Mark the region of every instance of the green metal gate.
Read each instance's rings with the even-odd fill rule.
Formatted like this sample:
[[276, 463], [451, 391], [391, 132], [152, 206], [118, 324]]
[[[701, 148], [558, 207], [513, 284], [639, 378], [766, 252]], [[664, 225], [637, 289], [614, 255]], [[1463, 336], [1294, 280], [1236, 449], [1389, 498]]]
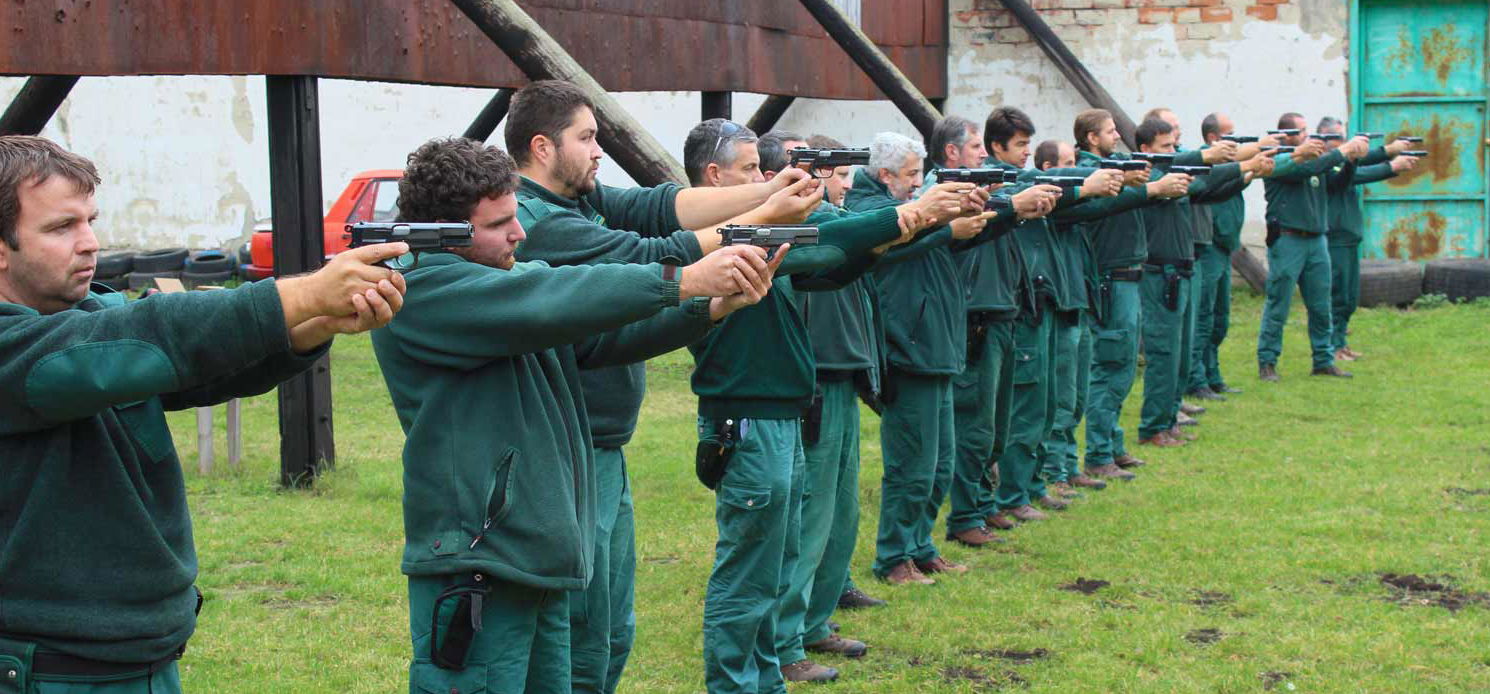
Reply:
[[1429, 155], [1412, 172], [1363, 189], [1366, 258], [1428, 259], [1438, 257], [1484, 257], [1487, 253], [1487, 222], [1490, 218], [1490, 178], [1487, 174], [1487, 150], [1490, 146], [1487, 128], [1487, 26], [1490, 22], [1490, 3], [1485, 0], [1352, 0], [1351, 81], [1352, 121], [1355, 130], [1385, 132], [1389, 138], [1402, 134], [1423, 135]]

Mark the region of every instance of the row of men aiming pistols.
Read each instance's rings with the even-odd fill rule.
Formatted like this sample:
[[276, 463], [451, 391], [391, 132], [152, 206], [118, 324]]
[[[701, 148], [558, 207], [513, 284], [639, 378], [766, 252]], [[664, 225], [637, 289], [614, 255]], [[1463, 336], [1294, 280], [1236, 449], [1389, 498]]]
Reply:
[[[1135, 476], [1116, 416], [1134, 378], [1140, 332], [1147, 360], [1140, 443], [1182, 446], [1182, 391], [1212, 400], [1227, 391], [1213, 356], [1224, 327], [1224, 283], [1207, 274], [1207, 258], [1238, 244], [1241, 188], [1256, 177], [1267, 180], [1272, 244], [1269, 316], [1298, 282], [1328, 298], [1336, 224], [1341, 189], [1412, 166], [1405, 140], [1371, 150], [1368, 138], [1310, 138], [1294, 114], [1256, 143], [1234, 136], [1224, 115], [1206, 118], [1207, 148], [1177, 153], [1178, 126], [1161, 110], [1138, 128], [1139, 153], [1120, 153], [1111, 117], [1098, 110], [1077, 116], [1074, 147], [1044, 142], [1024, 170], [1035, 128], [1020, 110], [1000, 107], [982, 125], [949, 116], [933, 132], [929, 181], [920, 142], [883, 132], [866, 151], [776, 130], [761, 137], [728, 120], [707, 120], [690, 131], [682, 153], [691, 184], [622, 189], [598, 184], [597, 124], [588, 97], [568, 82], [538, 81], [515, 93], [504, 130], [506, 150], [459, 138], [432, 139], [410, 154], [400, 186], [398, 223], [349, 227], [355, 246], [315, 273], [225, 291], [162, 295], [131, 301], [90, 282], [97, 254], [94, 164], [39, 137], [0, 136], [0, 458], [1, 585], [0, 674], [21, 692], [180, 692], [177, 665], [203, 606], [182, 471], [162, 412], [262, 393], [317, 362], [335, 335], [373, 330], [372, 344], [406, 440], [402, 456], [413, 692], [615, 692], [635, 639], [635, 523], [625, 454], [645, 396], [645, 359], [686, 345], [696, 361], [690, 384], [699, 399], [695, 473], [716, 495], [717, 542], [703, 607], [703, 675], [710, 692], [784, 692], [785, 682], [835, 679], [807, 653], [860, 658], [869, 647], [836, 634], [835, 609], [885, 605], [856, 586], [850, 571], [859, 515], [859, 400], [880, 413], [884, 469], [873, 575], [892, 584], [925, 584], [969, 569], [940, 555], [931, 532], [948, 497], [947, 537], [975, 548], [1107, 481]], [[1334, 373], [1331, 314], [1325, 311], [1314, 371]], [[1266, 376], [1278, 353], [1268, 318], [1259, 355]], [[1074, 429], [1087, 416], [1085, 467], [1079, 466]], [[1208, 331], [1193, 317], [1207, 310], [1221, 329]], [[1391, 171], [1368, 173], [1369, 159], [1382, 159]]]

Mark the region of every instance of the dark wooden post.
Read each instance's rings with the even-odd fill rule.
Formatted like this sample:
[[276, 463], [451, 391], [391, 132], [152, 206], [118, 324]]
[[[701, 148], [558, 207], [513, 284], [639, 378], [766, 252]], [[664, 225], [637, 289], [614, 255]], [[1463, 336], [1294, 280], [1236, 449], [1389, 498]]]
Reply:
[[1024, 0], [1001, 0], [1004, 6], [1009, 9], [1016, 19], [1033, 37], [1042, 50], [1092, 107], [1104, 109], [1111, 112], [1116, 126], [1127, 147], [1133, 151], [1137, 151], [1134, 135], [1136, 126], [1116, 101], [1074, 55], [1059, 37], [1058, 38], [1034, 9]]
[[36, 135], [45, 127], [78, 80], [78, 76], [37, 75], [29, 78], [0, 118], [0, 135]]
[[755, 133], [762, 135], [774, 128], [787, 109], [794, 101], [796, 97], [771, 95], [762, 103], [751, 117], [746, 125]]
[[919, 90], [842, 11], [832, 0], [800, 0], [802, 4], [851, 58], [912, 123], [924, 138], [928, 139], [935, 124], [941, 115]]
[[484, 142], [489, 139], [507, 113], [514, 90], [501, 87], [489, 101], [462, 136], [466, 138]]
[[708, 120], [714, 118], [732, 119], [732, 93], [727, 91], [703, 91], [701, 95], [701, 120]]
[[[318, 93], [315, 76], [266, 76], [275, 275], [297, 274], [319, 268], [324, 260]], [[281, 483], [286, 486], [310, 486], [321, 469], [332, 467], [335, 458], [332, 421], [330, 366], [329, 355], [317, 362], [311, 369], [283, 383], [278, 390], [281, 445]]]
[[1231, 265], [1247, 282], [1252, 289], [1259, 294], [1265, 293], [1268, 269], [1244, 244], [1231, 255]]
[[554, 79], [572, 82], [585, 91], [593, 103], [600, 130], [598, 139], [608, 155], [641, 185], [649, 186], [668, 181], [686, 184], [686, 177], [681, 165], [633, 118], [564, 49], [512, 0], [451, 0], [457, 7], [532, 80]]

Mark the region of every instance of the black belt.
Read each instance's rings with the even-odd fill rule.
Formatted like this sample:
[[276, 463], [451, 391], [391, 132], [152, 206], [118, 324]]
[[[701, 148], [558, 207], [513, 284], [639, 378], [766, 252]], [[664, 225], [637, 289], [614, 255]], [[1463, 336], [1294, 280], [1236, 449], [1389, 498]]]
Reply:
[[1192, 271], [1194, 267], [1194, 259], [1169, 259], [1163, 258], [1151, 257], [1146, 260], [1146, 264], [1152, 266], [1160, 268], [1167, 265], [1173, 266], [1178, 270], [1182, 272]]
[[1143, 272], [1141, 268], [1120, 268], [1105, 272], [1106, 278], [1112, 281], [1133, 282], [1141, 281]]
[[1280, 233], [1298, 237], [1311, 238], [1321, 236], [1320, 233], [1311, 232], [1293, 229], [1285, 227], [1279, 227]]
[[182, 657], [185, 650], [184, 646], [165, 658], [150, 663], [121, 663], [101, 661], [52, 652], [36, 651], [33, 656], [32, 669], [36, 674], [47, 675], [100, 677], [119, 677], [135, 674], [143, 675], [156, 673]]

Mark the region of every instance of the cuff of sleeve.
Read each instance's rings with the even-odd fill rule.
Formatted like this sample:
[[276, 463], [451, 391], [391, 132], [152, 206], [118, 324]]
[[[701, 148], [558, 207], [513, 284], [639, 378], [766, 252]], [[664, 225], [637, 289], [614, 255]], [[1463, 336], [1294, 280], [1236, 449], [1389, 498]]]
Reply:
[[682, 267], [674, 265], [660, 264], [660, 275], [662, 283], [660, 291], [665, 306], [675, 306], [680, 303]]
[[700, 317], [707, 319], [710, 317], [710, 307], [712, 299], [709, 297], [695, 297], [682, 304], [686, 313], [691, 316]]
[[241, 290], [248, 292], [256, 329], [255, 334], [266, 354], [272, 354], [289, 352], [291, 348], [288, 329], [285, 324], [284, 312], [275, 280], [271, 278], [263, 281], [256, 282]]

